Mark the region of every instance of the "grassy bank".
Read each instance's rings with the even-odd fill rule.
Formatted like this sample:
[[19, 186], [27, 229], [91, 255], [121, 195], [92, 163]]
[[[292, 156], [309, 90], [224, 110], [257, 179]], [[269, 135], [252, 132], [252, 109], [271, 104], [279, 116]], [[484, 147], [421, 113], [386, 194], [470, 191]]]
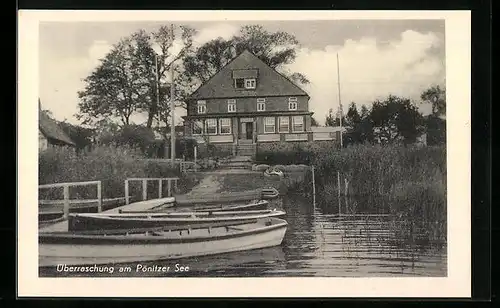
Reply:
[[[178, 168], [174, 168], [167, 162], [143, 159], [139, 152], [125, 147], [98, 147], [89, 152], [76, 154], [72, 149], [54, 148], [48, 149], [39, 154], [39, 184], [90, 181], [98, 180], [102, 181], [102, 198], [108, 198], [124, 197], [124, 180], [133, 177], [179, 177]], [[77, 187], [70, 189], [70, 198], [81, 199], [96, 198], [96, 187]], [[62, 199], [62, 189], [42, 189], [40, 193], [40, 199]], [[181, 178], [179, 185], [181, 192], [189, 189], [193, 184], [190, 179]], [[148, 195], [158, 196], [158, 184], [153, 182], [148, 185]], [[134, 196], [140, 196], [140, 182], [131, 184], [130, 194]], [[166, 186], [163, 191], [166, 193]]]
[[[393, 219], [407, 224], [399, 230], [402, 238], [413, 236], [415, 230], [423, 230], [429, 234], [423, 241], [430, 240], [440, 241], [446, 239], [446, 152], [444, 146], [434, 147], [413, 147], [357, 145], [338, 151], [330, 144], [301, 143], [293, 145], [289, 144], [274, 144], [260, 149], [257, 158], [261, 163], [274, 164], [279, 163], [315, 165], [316, 201], [326, 212], [339, 213], [339, 205], [337, 171], [341, 174], [340, 188], [342, 213], [367, 213], [390, 214]], [[291, 184], [291, 190], [310, 197], [312, 185], [311, 174], [308, 174], [303, 182]]]

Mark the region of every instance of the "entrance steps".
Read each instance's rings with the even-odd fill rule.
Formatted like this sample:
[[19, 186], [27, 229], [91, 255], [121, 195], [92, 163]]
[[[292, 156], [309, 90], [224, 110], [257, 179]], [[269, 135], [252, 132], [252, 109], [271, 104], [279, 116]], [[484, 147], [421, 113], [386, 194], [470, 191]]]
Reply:
[[223, 162], [222, 161], [220, 167], [227, 169], [247, 169], [251, 170], [252, 162], [252, 160], [250, 156], [235, 156]]
[[239, 156], [248, 156], [252, 157], [255, 156], [256, 152], [256, 144], [250, 143], [238, 143], [236, 150], [236, 154]]

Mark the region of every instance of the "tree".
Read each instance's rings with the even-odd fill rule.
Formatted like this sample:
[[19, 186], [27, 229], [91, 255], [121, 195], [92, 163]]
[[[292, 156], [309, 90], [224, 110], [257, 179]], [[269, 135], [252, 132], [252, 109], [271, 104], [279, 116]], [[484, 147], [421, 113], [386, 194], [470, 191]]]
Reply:
[[425, 122], [427, 137], [427, 144], [430, 145], [444, 144], [446, 141], [446, 121], [444, 118], [446, 114], [446, 91], [438, 85], [437, 86], [433, 86], [421, 93], [421, 104], [430, 104], [432, 107], [432, 113], [425, 118]]
[[359, 113], [356, 104], [353, 102], [350, 103], [346, 118], [346, 124], [347, 128], [346, 137], [346, 143], [356, 143], [373, 142], [373, 127], [368, 108], [363, 104], [361, 108], [361, 113]]
[[[328, 115], [326, 117], [325, 122], [325, 126], [340, 126], [340, 122], [339, 113], [338, 111], [334, 116], [333, 109], [331, 108], [330, 107]], [[342, 116], [342, 122], [343, 126], [345, 125], [346, 121], [346, 120], [345, 116]]]
[[[192, 38], [195, 31], [188, 27], [181, 26], [180, 37], [183, 47], [179, 53], [173, 54], [174, 41], [180, 34], [172, 36], [170, 27], [162, 26], [157, 31], [150, 33], [140, 30], [127, 37], [121, 39], [104, 58], [96, 69], [84, 80], [86, 84], [85, 89], [78, 93], [80, 99], [78, 119], [84, 119], [84, 123], [94, 123], [108, 117], [117, 117], [121, 119], [122, 125], [129, 125], [131, 115], [136, 112], [147, 112], [147, 118], [146, 128], [151, 128], [154, 120], [167, 121], [170, 110], [169, 104], [161, 103], [170, 99], [168, 90], [171, 82], [167, 73], [173, 63], [189, 52], [192, 46]], [[183, 95], [183, 91], [177, 89], [177, 95]], [[157, 71], [159, 82], [155, 79]], [[155, 46], [159, 51], [155, 52]]]
[[311, 126], [319, 126], [319, 125], [315, 118], [311, 116]]
[[271, 33], [267, 31], [260, 25], [247, 25], [240, 28], [240, 32], [227, 41], [220, 37], [206, 43], [200, 47], [192, 54], [186, 56], [184, 60], [185, 76], [186, 80], [200, 84], [204, 83], [215, 74], [230, 61], [246, 49], [251, 52], [268, 65], [296, 82], [303, 84], [309, 83], [309, 81], [303, 74], [296, 72], [292, 73], [287, 71], [284, 66], [293, 62], [296, 57], [296, 51], [300, 45], [297, 40], [293, 35], [280, 31]]
[[101, 61], [100, 65], [83, 81], [86, 83], [85, 90], [78, 92], [80, 101], [78, 104], [79, 110], [78, 119], [84, 119], [83, 124], [93, 123], [103, 118], [112, 117], [119, 117], [123, 125], [129, 124], [130, 117], [137, 108], [136, 99], [138, 98], [131, 84], [139, 78], [131, 58], [128, 53], [129, 39], [122, 39]]
[[325, 121], [325, 126], [336, 126], [335, 123], [335, 116], [333, 114], [333, 109], [331, 108], [330, 107], [329, 112], [326, 116]]
[[346, 115], [346, 121], [345, 126], [347, 127], [346, 136], [346, 143], [358, 143], [362, 142], [361, 139], [361, 133], [359, 129], [359, 126], [361, 122], [361, 117], [359, 114], [355, 103], [352, 101]]
[[219, 37], [206, 43], [197, 49], [195, 53], [189, 55], [184, 58], [183, 63], [188, 81], [197, 81], [201, 83], [204, 83], [220, 70], [235, 56], [235, 52], [232, 47], [233, 42], [225, 40]]
[[364, 105], [362, 105], [360, 115], [361, 120], [356, 129], [360, 132], [359, 133], [360, 142], [365, 143], [363, 142], [368, 142], [372, 143], [374, 139], [373, 124], [373, 122], [371, 118], [370, 110]]
[[[132, 36], [136, 42], [135, 57], [140, 64], [141, 76], [145, 77], [142, 86], [148, 90], [145, 99], [141, 100], [143, 110], [147, 112], [148, 116], [146, 127], [151, 128], [155, 119], [160, 123], [167, 125], [170, 118], [170, 90], [172, 82], [174, 82], [175, 94], [174, 100], [183, 100], [186, 90], [182, 88], [185, 84], [182, 80], [182, 69], [179, 65], [175, 66], [175, 80], [170, 80], [170, 71], [175, 62], [188, 54], [191, 50], [193, 43], [193, 35], [196, 33], [194, 29], [180, 25], [180, 38], [182, 41], [182, 49], [176, 54], [172, 54], [175, 40], [179, 38], [179, 34], [174, 31], [171, 27], [162, 26], [156, 31], [149, 34], [142, 30], [135, 33]], [[158, 46], [159, 52], [154, 51], [154, 46]], [[156, 72], [158, 72], [158, 82], [156, 79]], [[157, 55], [157, 62], [154, 60]], [[157, 102], [157, 95], [159, 103]]]
[[393, 143], [402, 140], [405, 144], [414, 143], [422, 131], [423, 117], [419, 112], [417, 107], [413, 105], [409, 99], [390, 95], [385, 101], [376, 101], [374, 102], [371, 110], [370, 117], [374, 127], [374, 136], [382, 143]]
[[446, 121], [439, 117], [431, 114], [425, 118], [426, 131], [427, 135], [427, 145], [438, 145], [446, 143]]
[[78, 125], [74, 125], [67, 122], [58, 122], [59, 124], [72, 141], [74, 141], [76, 146], [77, 151], [88, 149], [91, 147], [94, 142], [95, 133], [94, 129], [86, 128]]
[[440, 87], [439, 85], [435, 85], [424, 91], [421, 95], [421, 103], [430, 104], [432, 107], [432, 115], [439, 117], [446, 115], [446, 93], [445, 89]]
[[356, 104], [353, 102], [350, 103], [348, 111], [346, 115], [346, 126], [350, 126], [352, 127], [361, 122], [361, 117], [357, 110]]

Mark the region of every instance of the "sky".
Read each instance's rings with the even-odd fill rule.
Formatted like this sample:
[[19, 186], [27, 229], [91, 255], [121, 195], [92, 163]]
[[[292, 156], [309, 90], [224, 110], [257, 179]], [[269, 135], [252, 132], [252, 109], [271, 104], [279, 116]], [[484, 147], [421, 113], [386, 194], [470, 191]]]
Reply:
[[[285, 68], [290, 71], [303, 73], [312, 83], [301, 87], [311, 96], [309, 107], [317, 121], [322, 125], [330, 108], [338, 110], [339, 98], [337, 72], [337, 53], [339, 58], [340, 96], [343, 110], [347, 111], [348, 105], [354, 101], [359, 109], [363, 104], [369, 107], [374, 100], [383, 98], [390, 94], [402, 96], [418, 101], [421, 92], [433, 84], [445, 85], [445, 38], [444, 20], [362, 20], [254, 21], [186, 22], [173, 24], [190, 26], [198, 31], [194, 41], [197, 46], [218, 37], [228, 39], [238, 32], [242, 25], [259, 24], [269, 31], [285, 31], [295, 36], [300, 44], [295, 61]], [[76, 124], [80, 123], [74, 116], [78, 111], [78, 101], [77, 92], [85, 87], [83, 80], [97, 66], [99, 62], [121, 38], [127, 36], [140, 29], [151, 31], [171, 22], [41, 22], [39, 29], [39, 93], [43, 109], [49, 109], [56, 119]], [[144, 114], [132, 118], [133, 123], [140, 124], [146, 120]], [[178, 108], [176, 112], [177, 124], [185, 110]], [[421, 111], [425, 114], [429, 112], [431, 106], [421, 106]]]

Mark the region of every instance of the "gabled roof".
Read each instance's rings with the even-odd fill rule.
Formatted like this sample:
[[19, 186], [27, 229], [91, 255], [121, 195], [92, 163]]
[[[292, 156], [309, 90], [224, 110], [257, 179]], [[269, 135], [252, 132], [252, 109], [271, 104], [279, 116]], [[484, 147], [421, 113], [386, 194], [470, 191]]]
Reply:
[[[291, 81], [266, 64], [256, 56], [247, 50], [245, 50], [231, 61], [205, 83], [198, 88], [195, 92], [191, 94], [188, 100], [196, 99], [219, 98], [242, 97], [284, 96], [308, 96], [308, 94]], [[253, 90], [243, 90], [234, 88], [233, 72], [235, 76], [244, 74], [241, 70], [246, 70], [253, 74], [258, 73], [257, 88]]]
[[54, 120], [49, 117], [39, 108], [39, 128], [46, 138], [56, 140], [63, 143], [74, 146], [75, 144], [70, 138]]

